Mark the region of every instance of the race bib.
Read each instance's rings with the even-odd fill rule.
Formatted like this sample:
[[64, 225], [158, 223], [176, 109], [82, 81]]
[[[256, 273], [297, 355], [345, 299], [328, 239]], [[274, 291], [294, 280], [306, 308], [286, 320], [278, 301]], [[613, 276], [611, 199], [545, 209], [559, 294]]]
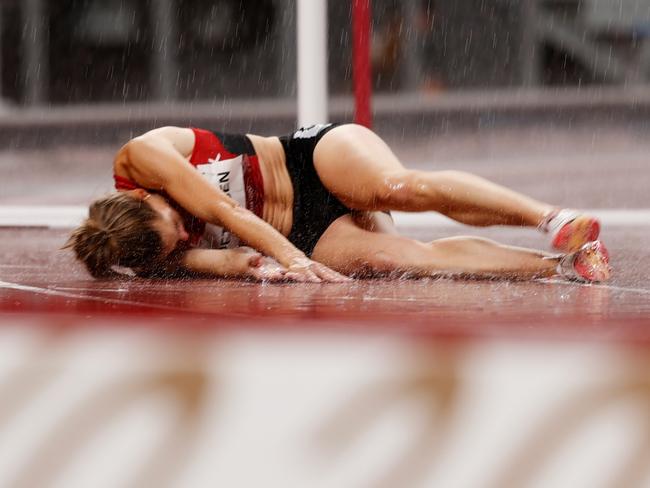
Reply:
[[[225, 160], [221, 160], [219, 156], [215, 159], [211, 159], [206, 163], [195, 166], [199, 172], [205, 179], [225, 193], [243, 207], [246, 207], [246, 198], [243, 174], [243, 156], [241, 155], [234, 158]], [[238, 247], [240, 243], [239, 239], [227, 230], [219, 226], [207, 222], [205, 230], [200, 243], [201, 247], [220, 249]]]

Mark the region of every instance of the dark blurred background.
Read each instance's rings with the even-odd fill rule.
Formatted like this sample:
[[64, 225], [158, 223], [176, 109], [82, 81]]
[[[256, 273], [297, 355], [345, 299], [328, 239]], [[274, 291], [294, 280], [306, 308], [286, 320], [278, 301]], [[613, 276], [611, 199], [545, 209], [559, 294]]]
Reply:
[[[296, 92], [295, 0], [3, 0], [0, 6], [2, 94], [6, 104], [24, 105], [171, 100], [219, 100], [225, 98], [294, 97]], [[650, 59], [650, 0], [373, 0], [372, 54], [375, 89], [385, 94], [522, 87], [646, 84]], [[350, 0], [330, 0], [328, 5], [330, 89], [333, 96], [351, 93]]]

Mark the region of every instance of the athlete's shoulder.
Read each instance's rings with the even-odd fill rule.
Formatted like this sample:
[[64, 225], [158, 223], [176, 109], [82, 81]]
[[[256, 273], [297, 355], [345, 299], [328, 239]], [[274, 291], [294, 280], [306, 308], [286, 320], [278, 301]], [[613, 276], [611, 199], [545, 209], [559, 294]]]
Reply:
[[189, 157], [193, 150], [195, 142], [195, 134], [193, 129], [185, 127], [169, 126], [165, 126], [153, 129], [133, 139], [149, 139], [153, 141], [160, 140], [164, 140], [169, 142], [185, 157]]

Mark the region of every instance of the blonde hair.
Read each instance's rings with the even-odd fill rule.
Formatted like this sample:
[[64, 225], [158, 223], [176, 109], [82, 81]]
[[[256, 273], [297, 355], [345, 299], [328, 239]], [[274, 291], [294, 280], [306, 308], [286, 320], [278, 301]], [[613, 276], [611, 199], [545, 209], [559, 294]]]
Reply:
[[91, 275], [97, 278], [111, 277], [117, 274], [113, 267], [117, 266], [130, 268], [137, 272], [151, 269], [162, 254], [162, 241], [160, 235], [152, 226], [157, 214], [149, 204], [126, 193], [116, 193], [100, 199], [92, 203], [89, 208], [89, 216], [80, 227], [73, 231], [64, 247], [73, 249], [78, 259], [83, 262]]

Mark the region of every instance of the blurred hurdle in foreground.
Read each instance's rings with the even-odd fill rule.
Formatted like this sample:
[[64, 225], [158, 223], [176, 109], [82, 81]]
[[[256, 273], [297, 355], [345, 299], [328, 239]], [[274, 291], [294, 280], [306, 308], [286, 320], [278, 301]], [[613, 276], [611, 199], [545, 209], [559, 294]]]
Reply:
[[0, 327], [0, 485], [17, 487], [218, 486], [338, 487], [343, 486], [640, 486], [650, 475], [645, 455], [649, 440], [650, 360], [647, 342], [609, 344], [552, 339], [479, 340], [394, 330], [361, 328], [343, 331], [307, 322], [302, 329], [224, 321], [214, 328], [201, 321], [146, 322], [134, 319], [96, 319], [89, 325], [81, 318], [41, 319], [16, 316], [13, 324]]

